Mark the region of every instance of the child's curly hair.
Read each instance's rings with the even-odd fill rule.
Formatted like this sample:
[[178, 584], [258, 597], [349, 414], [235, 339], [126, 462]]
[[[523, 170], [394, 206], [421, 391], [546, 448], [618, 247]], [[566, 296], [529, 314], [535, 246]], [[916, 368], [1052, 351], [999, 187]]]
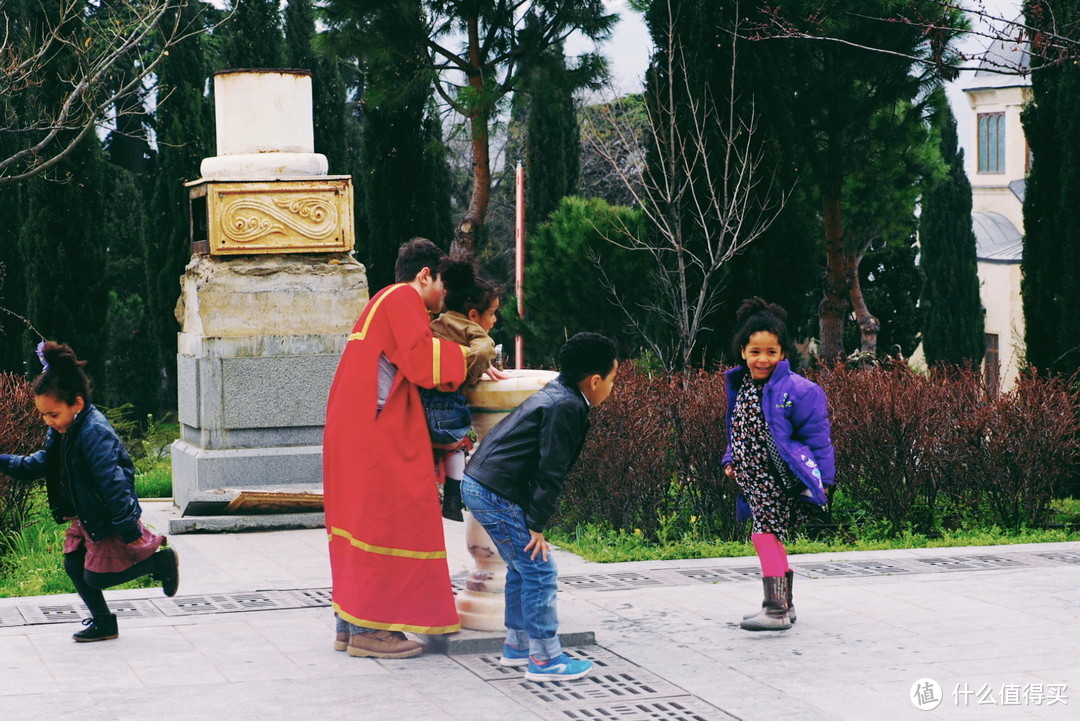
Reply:
[[786, 323], [787, 313], [785, 309], [775, 303], [768, 303], [760, 297], [755, 296], [744, 300], [736, 314], [737, 331], [734, 336], [732, 345], [733, 359], [741, 359], [742, 351], [747, 345], [754, 334], [760, 332], [769, 332], [777, 337], [785, 357], [791, 357], [793, 343]]
[[502, 290], [477, 274], [474, 260], [470, 256], [462, 258], [446, 258], [441, 262], [439, 270], [447, 293], [445, 301], [446, 309], [466, 315], [474, 309], [482, 314], [490, 308], [496, 299], [501, 296]]
[[90, 403], [90, 381], [83, 369], [87, 362], [78, 360], [72, 348], [66, 344], [48, 341], [43, 343], [42, 354], [47, 367], [33, 382], [32, 388], [35, 395], [52, 397], [69, 405], [74, 405], [78, 397], [82, 397], [85, 403]]

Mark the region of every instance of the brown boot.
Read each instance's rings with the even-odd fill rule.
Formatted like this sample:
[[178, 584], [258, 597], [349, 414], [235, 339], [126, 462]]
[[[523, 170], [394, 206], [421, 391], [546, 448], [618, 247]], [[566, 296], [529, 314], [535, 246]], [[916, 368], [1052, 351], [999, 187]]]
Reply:
[[[788, 615], [791, 625], [797, 622], [797, 616], [793, 604], [792, 594], [793, 578], [793, 571], [789, 569], [785, 575], [787, 582], [787, 593]], [[758, 615], [759, 611], [755, 611], [750, 613], [744, 614], [743, 618], [748, 619]], [[762, 604], [763, 609], [767, 602], [767, 598]]]
[[422, 654], [423, 645], [406, 637], [402, 632], [383, 631], [362, 634], [355, 634], [350, 636], [347, 650], [348, 655], [358, 657], [393, 658], [408, 658]]
[[334, 644], [334, 651], [346, 651], [348, 647], [349, 637], [349, 632], [345, 631], [343, 632], [336, 632]]
[[765, 594], [765, 601], [761, 610], [758, 614], [743, 620], [739, 626], [745, 630], [755, 631], [776, 630], [787, 630], [792, 626], [788, 614], [788, 576], [779, 577], [764, 577], [763, 582]]

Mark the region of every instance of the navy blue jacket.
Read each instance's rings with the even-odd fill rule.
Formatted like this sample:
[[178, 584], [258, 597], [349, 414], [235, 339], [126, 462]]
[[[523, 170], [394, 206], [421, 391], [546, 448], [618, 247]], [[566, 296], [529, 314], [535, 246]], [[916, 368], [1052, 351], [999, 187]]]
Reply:
[[62, 435], [50, 427], [46, 436], [45, 448], [27, 456], [0, 454], [0, 472], [20, 481], [46, 477], [50, 506], [55, 520], [60, 522], [73, 512], [79, 519], [90, 538], [97, 542], [115, 533], [127, 544], [142, 536], [138, 522], [142, 512], [134, 488], [134, 466], [117, 433], [101, 412], [89, 403]]
[[[763, 411], [770, 432], [782, 458], [808, 489], [803, 494], [820, 506], [828, 502], [823, 486], [834, 484], [835, 463], [826, 398], [823, 390], [815, 383], [791, 371], [787, 359], [779, 362], [763, 389], [762, 396]], [[731, 463], [731, 424], [737, 396], [747, 370], [746, 366], [739, 366], [726, 372], [727, 390], [726, 424], [728, 447], [723, 460], [725, 465]]]
[[579, 388], [568, 384], [561, 373], [516, 408], [487, 434], [468, 463], [466, 474], [495, 493], [523, 507], [527, 528], [542, 533], [555, 511], [558, 499], [568, 473], [580, 454], [589, 426], [589, 406]]

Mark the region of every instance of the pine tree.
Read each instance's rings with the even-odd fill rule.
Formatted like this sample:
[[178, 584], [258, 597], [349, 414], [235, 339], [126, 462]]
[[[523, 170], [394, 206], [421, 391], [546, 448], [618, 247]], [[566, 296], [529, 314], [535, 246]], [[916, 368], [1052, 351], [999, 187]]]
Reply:
[[972, 192], [964, 167], [963, 151], [958, 145], [956, 122], [944, 93], [938, 90], [932, 102], [934, 112], [932, 120], [946, 174], [942, 179], [930, 178], [925, 185], [919, 227], [920, 262], [926, 279], [921, 303], [924, 313], [923, 347], [928, 364], [946, 363], [960, 365], [969, 361], [977, 364], [983, 358], [985, 345], [982, 307], [979, 292], [976, 239], [971, 224]]
[[[1050, 67], [1037, 67], [1044, 62], [1039, 53], [1033, 53], [1032, 100], [1021, 117], [1033, 159], [1025, 193], [1024, 214], [1025, 237], [1021, 267], [1027, 363], [1043, 372], [1074, 373], [1080, 366], [1080, 315], [1075, 311], [1080, 305], [1080, 220], [1077, 216], [1080, 199], [1080, 68], [1070, 62]], [[1061, 27], [1068, 27], [1080, 20], [1080, 10], [1070, 3], [1029, 1], [1025, 6], [1025, 15], [1036, 28], [1055, 22]]]
[[[157, 171], [151, 199], [145, 261], [150, 339], [146, 343], [153, 357], [146, 362], [154, 364], [163, 380], [158, 406], [158, 411], [175, 408], [177, 401], [176, 376], [176, 334], [180, 330], [173, 311], [180, 294], [179, 280], [191, 256], [188, 191], [182, 183], [199, 178], [201, 160], [213, 153], [213, 128], [208, 99], [203, 94], [209, 71], [205, 48], [206, 38], [201, 34], [192, 36], [175, 47], [161, 63], [158, 84], [158, 102], [155, 117], [158, 145]], [[183, 7], [180, 22], [190, 28], [204, 20], [193, 3]]]
[[233, 0], [231, 15], [225, 25], [217, 31], [222, 39], [220, 65], [221, 69], [253, 69], [284, 68], [286, 63], [286, 51], [278, 0]]

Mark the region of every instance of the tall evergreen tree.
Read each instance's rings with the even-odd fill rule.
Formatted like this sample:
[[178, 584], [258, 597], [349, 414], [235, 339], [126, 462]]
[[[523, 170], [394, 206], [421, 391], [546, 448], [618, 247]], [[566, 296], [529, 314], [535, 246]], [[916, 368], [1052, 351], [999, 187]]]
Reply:
[[[446, 249], [451, 241], [449, 174], [438, 114], [431, 101], [435, 74], [416, 60], [425, 53], [420, 27], [424, 26], [420, 0], [408, 0], [388, 9], [367, 14], [368, 23], [361, 32], [348, 23], [340, 24], [326, 38], [333, 55], [355, 61], [362, 70], [363, 86], [360, 96], [359, 169], [353, 172], [357, 196], [357, 257], [366, 265], [370, 287], [377, 289], [394, 282], [394, 264], [399, 246], [412, 237], [424, 236]], [[387, 39], [380, 43], [365, 43], [363, 39], [375, 36]], [[392, 52], [384, 47], [391, 37], [397, 39]]]
[[217, 32], [222, 38], [220, 64], [221, 69], [250, 69], [283, 68], [286, 63], [286, 51], [278, 0], [234, 0], [231, 4], [232, 12], [227, 22]]
[[140, 421], [149, 414], [157, 412], [160, 378], [157, 349], [150, 333], [150, 321], [146, 299], [147, 277], [144, 265], [145, 241], [147, 222], [145, 196], [142, 186], [144, 181], [133, 173], [110, 163], [105, 167], [105, 179], [109, 190], [105, 197], [102, 234], [107, 240], [105, 259], [104, 283], [107, 294], [105, 363], [97, 371], [98, 398], [101, 403], [113, 407], [131, 404], [134, 418]]
[[[1032, 165], [1027, 181], [1024, 206], [1025, 237], [1021, 267], [1027, 363], [1041, 371], [1071, 374], [1080, 368], [1080, 316], [1075, 310], [1080, 307], [1080, 219], [1076, 216], [1080, 203], [1080, 68], [1070, 62], [1043, 68], [1048, 62], [1037, 47], [1032, 55], [1032, 101], [1021, 115], [1032, 156]], [[1034, 27], [1049, 29], [1054, 22], [1060, 27], [1072, 27], [1080, 18], [1080, 9], [1073, 3], [1050, 0], [1029, 0], [1025, 5], [1025, 16]]]
[[[468, 207], [455, 230], [454, 250], [467, 252], [476, 250], [475, 238], [486, 221], [491, 188], [490, 125], [497, 114], [498, 104], [519, 84], [521, 71], [531, 67], [546, 49], [576, 31], [593, 40], [606, 38], [617, 17], [607, 13], [602, 0], [545, 0], [523, 4], [514, 0], [470, 0], [386, 2], [379, 0], [328, 0], [324, 6], [332, 28], [364, 46], [365, 55], [394, 55], [429, 73], [451, 70], [460, 71], [466, 80], [455, 92], [437, 84], [439, 95], [468, 122], [472, 159], [472, 193]], [[585, 54], [575, 70], [584, 77], [597, 78], [603, 64], [596, 55]], [[383, 20], [397, 15], [395, 34], [385, 34]]]
[[[213, 127], [209, 104], [204, 92], [209, 71], [205, 36], [197, 33], [178, 44], [160, 66], [155, 124], [158, 147], [157, 169], [150, 204], [150, 219], [147, 235], [145, 265], [150, 339], [148, 344], [161, 382], [158, 411], [176, 408], [177, 399], [176, 376], [176, 334], [180, 330], [173, 311], [180, 294], [179, 280], [191, 256], [187, 189], [182, 183], [199, 177], [201, 159], [213, 154]], [[185, 7], [179, 20], [182, 25], [193, 29], [206, 20], [193, 3]]]
[[[951, 6], [943, 8], [937, 0], [872, 0], [838, 0], [824, 8], [812, 0], [786, 0], [782, 8], [795, 29], [794, 37], [783, 42], [791, 46], [791, 59], [776, 69], [792, 84], [793, 110], [807, 156], [805, 177], [812, 180], [818, 194], [824, 225], [826, 269], [823, 297], [819, 306], [820, 353], [829, 360], [843, 354], [843, 329], [850, 312], [854, 312], [862, 333], [864, 349], [873, 350], [878, 323], [859, 288], [858, 260], [867, 248], [860, 244], [866, 238], [847, 233], [845, 222], [850, 199], [844, 196], [846, 178], [875, 159], [877, 148], [895, 146], [888, 133], [908, 134], [909, 127], [923, 123], [919, 100], [945, 76], [952, 74], [957, 55], [948, 46], [963, 26], [962, 11]], [[902, 17], [937, 18], [940, 28], [928, 33], [921, 22], [904, 22]], [[798, 38], [800, 30], [831, 39], [827, 43]], [[880, 123], [882, 112], [902, 112], [895, 123]], [[933, 62], [920, 64], [909, 58], [925, 57]], [[897, 22], [881, 22], [874, 17], [893, 17]]]
[[[574, 98], [573, 76], [567, 71], [562, 42], [548, 49], [534, 68], [526, 74], [519, 91], [526, 106], [524, 165], [526, 173], [525, 195], [526, 201], [526, 230], [530, 233], [558, 207], [563, 197], [575, 194], [580, 166], [580, 132]], [[520, 100], [515, 92], [515, 101]]]
[[289, 67], [310, 70], [312, 75], [313, 113], [315, 150], [327, 157], [331, 174], [347, 174], [351, 171], [347, 148], [347, 130], [346, 88], [336, 59], [317, 51], [319, 41], [316, 33], [315, 14], [311, 0], [288, 0], [284, 15], [286, 60]]
[[925, 184], [919, 226], [920, 263], [925, 275], [925, 284], [921, 302], [924, 314], [923, 347], [928, 364], [946, 363], [960, 365], [967, 361], [979, 363], [984, 355], [984, 317], [979, 291], [976, 239], [971, 224], [972, 195], [970, 182], [964, 169], [963, 149], [958, 147], [956, 122], [944, 92], [938, 90], [932, 100], [932, 121], [945, 170], [943, 179], [929, 178]]
[[71, 344], [80, 358], [89, 361], [88, 371], [95, 380], [101, 380], [106, 351], [105, 335], [108, 294], [105, 278], [105, 251], [108, 240], [104, 231], [104, 210], [107, 192], [107, 166], [99, 139], [91, 134], [47, 176], [30, 179], [27, 186], [27, 213], [20, 236], [20, 247], [25, 266], [27, 314], [46, 337]]

